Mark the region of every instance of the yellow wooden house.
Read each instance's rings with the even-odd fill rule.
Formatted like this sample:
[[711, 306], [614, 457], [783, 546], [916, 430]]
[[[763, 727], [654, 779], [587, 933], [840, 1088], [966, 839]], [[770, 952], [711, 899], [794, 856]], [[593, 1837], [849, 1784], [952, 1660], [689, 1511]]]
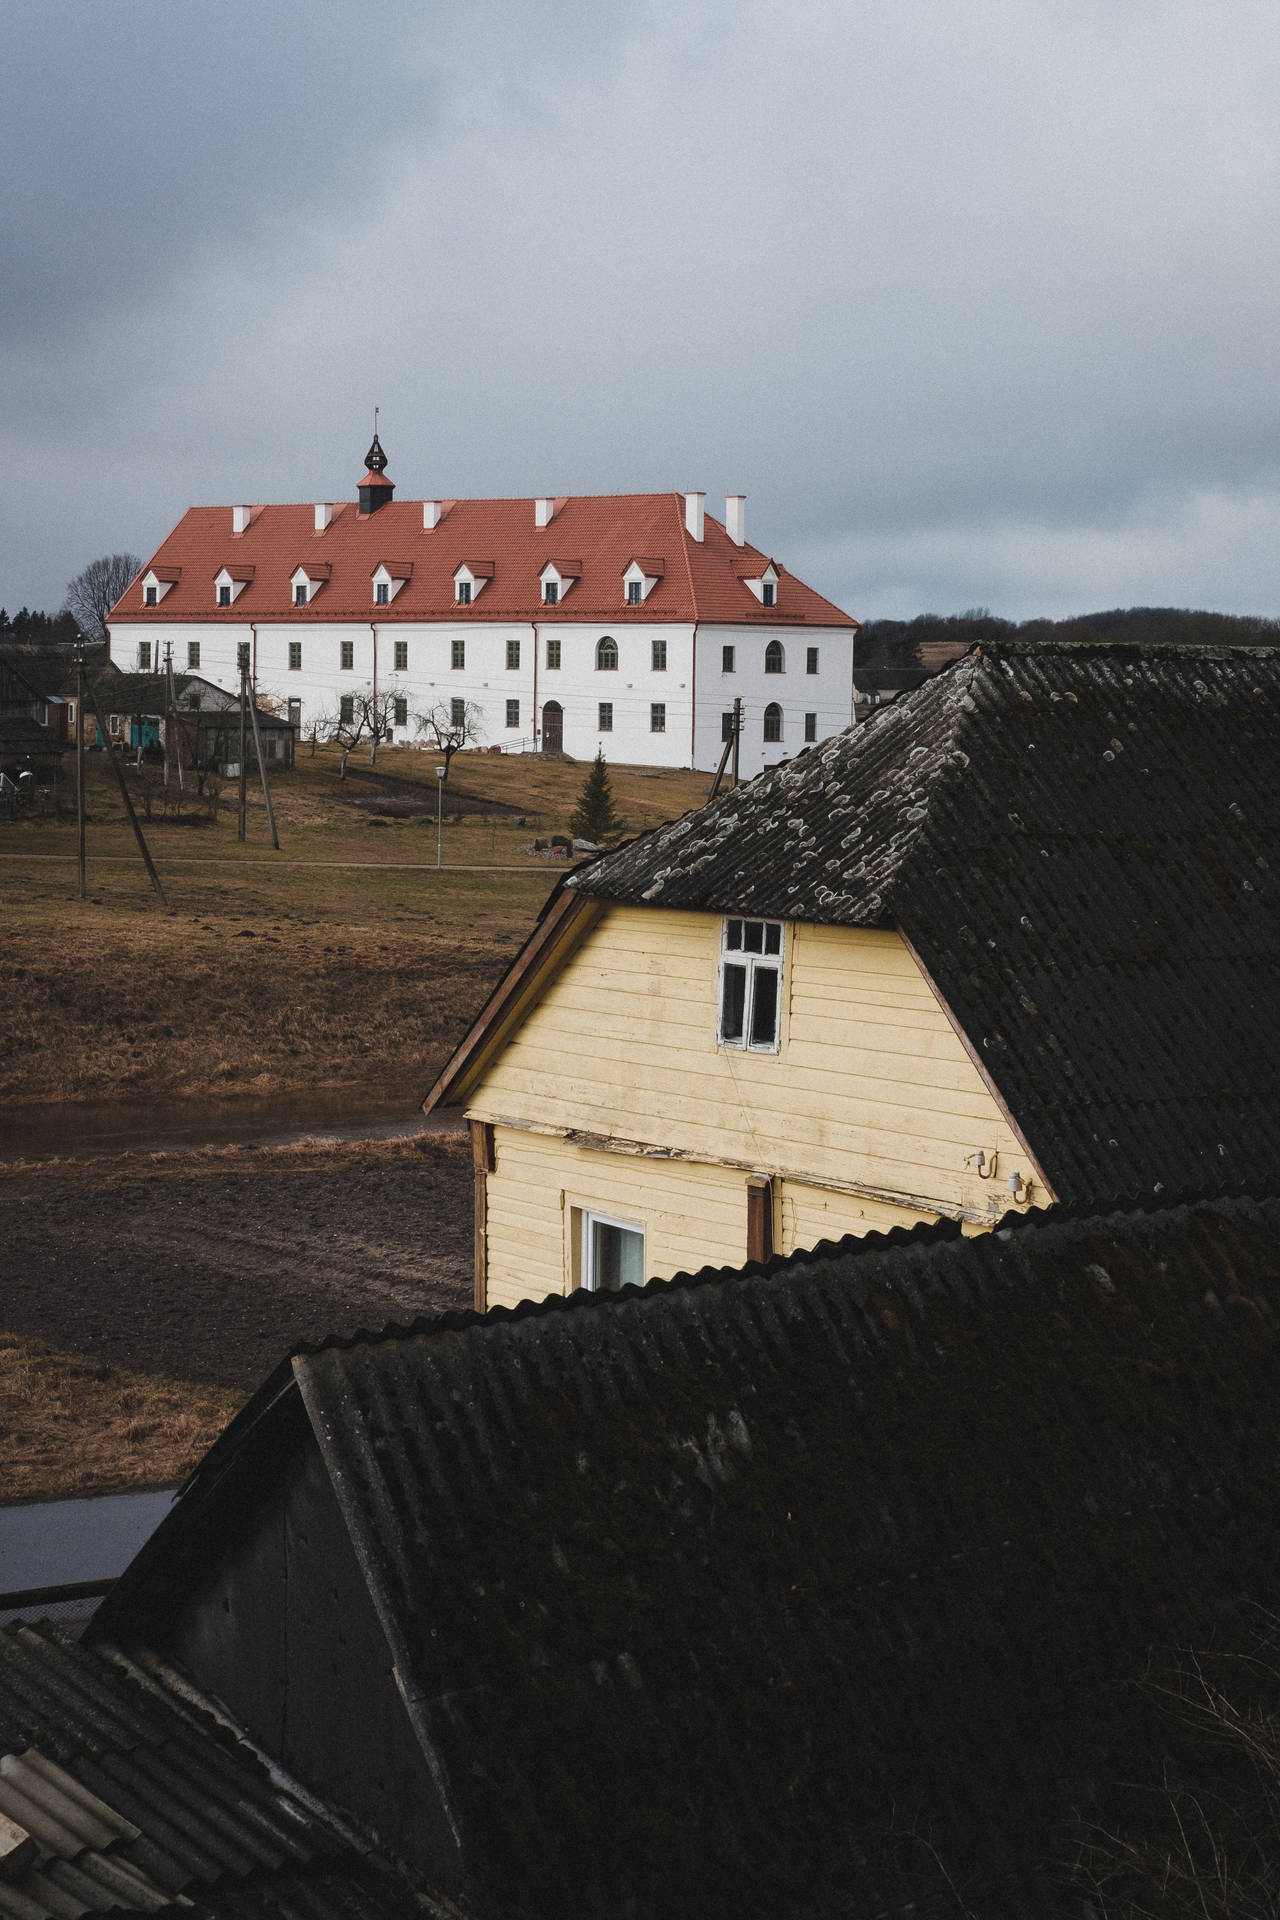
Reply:
[[1014, 1210], [1270, 1182], [1280, 1166], [1280, 905], [1259, 877], [1280, 864], [1278, 668], [1257, 651], [986, 646], [867, 722], [571, 875], [425, 1103], [466, 1107], [476, 1164], [476, 1304], [486, 1306], [790, 1253], [828, 1239], [946, 1217], [981, 1232]]

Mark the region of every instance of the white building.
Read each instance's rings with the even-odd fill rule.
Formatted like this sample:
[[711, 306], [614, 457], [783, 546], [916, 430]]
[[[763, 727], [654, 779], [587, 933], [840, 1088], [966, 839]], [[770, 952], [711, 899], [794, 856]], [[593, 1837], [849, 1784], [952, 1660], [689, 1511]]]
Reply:
[[745, 539], [744, 496], [728, 496], [724, 525], [705, 513], [702, 493], [396, 502], [376, 437], [354, 503], [190, 508], [111, 612], [109, 636], [113, 661], [128, 672], [160, 666], [170, 645], [174, 666], [233, 689], [238, 683], [238, 646], [245, 643], [259, 696], [275, 699], [305, 734], [353, 693], [371, 689], [395, 695], [395, 740], [418, 741], [417, 715], [444, 702], [451, 714], [478, 708], [482, 744], [628, 762], [715, 768], [737, 699], [741, 702], [740, 770], [747, 776], [851, 724], [852, 644], [858, 623]]

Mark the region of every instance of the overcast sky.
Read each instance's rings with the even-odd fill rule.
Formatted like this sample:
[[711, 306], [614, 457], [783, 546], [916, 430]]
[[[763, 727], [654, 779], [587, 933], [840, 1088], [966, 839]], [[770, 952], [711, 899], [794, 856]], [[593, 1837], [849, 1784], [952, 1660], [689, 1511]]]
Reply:
[[10, 478], [0, 516], [0, 602], [56, 608], [71, 574], [100, 552], [151, 552], [188, 503], [352, 498], [377, 403], [390, 472], [402, 497], [704, 489], [718, 517], [725, 491], [746, 491], [748, 536], [862, 619], [984, 606], [1016, 619], [1145, 602], [1280, 614], [1280, 272], [1280, 11], [1271, 0], [477, 0], [463, 8], [406, 0], [0, 0], [0, 446]]

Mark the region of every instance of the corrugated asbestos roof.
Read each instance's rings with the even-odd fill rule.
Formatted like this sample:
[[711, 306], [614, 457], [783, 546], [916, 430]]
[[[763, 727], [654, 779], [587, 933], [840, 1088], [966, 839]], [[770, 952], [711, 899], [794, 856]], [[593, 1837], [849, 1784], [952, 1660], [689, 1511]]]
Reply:
[[174, 1911], [226, 1920], [354, 1920], [355, 1915], [407, 1920], [426, 1911], [401, 1878], [392, 1875], [318, 1802], [267, 1765], [196, 1693], [162, 1665], [145, 1666], [110, 1647], [88, 1649], [50, 1627], [19, 1624], [0, 1629], [0, 1814], [27, 1832], [30, 1843], [0, 1862], [0, 1920], [76, 1920], [83, 1914]]
[[[754, 1916], [764, 1920], [979, 1914], [983, 1920], [1039, 1920], [1080, 1911], [1061, 1878], [1083, 1821], [1105, 1821], [1115, 1783], [1159, 1778], [1165, 1735], [1137, 1682], [1153, 1648], [1220, 1644], [1252, 1602], [1274, 1609], [1280, 1589], [1276, 1494], [1280, 1465], [1280, 1202], [1235, 1199], [1106, 1218], [1039, 1217], [969, 1240], [944, 1227], [843, 1243], [742, 1273], [710, 1273], [615, 1296], [585, 1294], [307, 1350], [292, 1366], [407, 1694], [425, 1718], [482, 1886], [477, 1909], [533, 1916]], [[200, 1520], [200, 1474], [138, 1564], [142, 1581]], [[279, 1403], [277, 1375], [219, 1443], [222, 1458]], [[128, 1609], [129, 1574], [111, 1603]]]
[[1164, 1190], [1209, 1190], [1219, 1183], [1269, 1191], [1280, 1174], [1280, 656], [1273, 650], [989, 644], [854, 728], [570, 876], [567, 884], [595, 898], [850, 925], [898, 925], [909, 937], [1000, 1091], [1059, 1198], [1094, 1205]]

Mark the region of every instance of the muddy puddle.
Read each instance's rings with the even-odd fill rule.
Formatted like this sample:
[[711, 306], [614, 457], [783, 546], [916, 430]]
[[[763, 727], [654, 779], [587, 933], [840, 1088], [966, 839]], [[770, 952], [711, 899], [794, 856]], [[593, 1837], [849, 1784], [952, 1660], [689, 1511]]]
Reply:
[[161, 1152], [234, 1145], [283, 1146], [303, 1138], [357, 1140], [454, 1131], [462, 1125], [455, 1112], [426, 1116], [409, 1100], [367, 1090], [325, 1089], [266, 1096], [151, 1098], [144, 1103], [108, 1101], [0, 1105], [0, 1161], [84, 1158], [128, 1152]]

